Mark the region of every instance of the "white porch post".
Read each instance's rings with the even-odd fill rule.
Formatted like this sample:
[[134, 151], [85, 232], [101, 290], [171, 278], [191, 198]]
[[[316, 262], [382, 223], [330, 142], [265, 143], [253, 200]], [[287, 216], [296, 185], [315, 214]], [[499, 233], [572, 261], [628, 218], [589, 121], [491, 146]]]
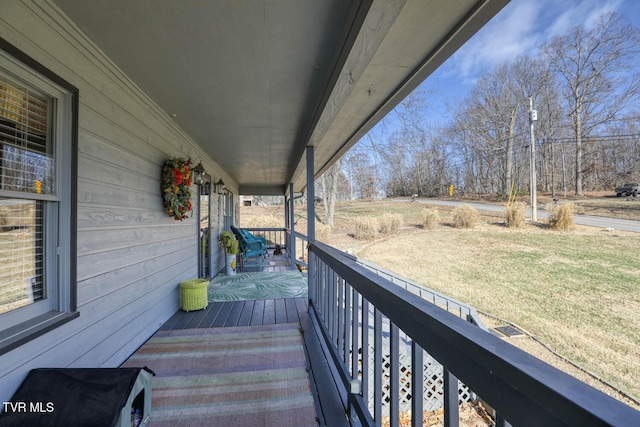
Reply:
[[[314, 182], [314, 146], [307, 146], [306, 151], [307, 179], [307, 234], [308, 242], [315, 242], [315, 205]], [[316, 283], [314, 254], [311, 251], [307, 251], [308, 255], [307, 264], [308, 262], [308, 290], [310, 303], [315, 299]]]

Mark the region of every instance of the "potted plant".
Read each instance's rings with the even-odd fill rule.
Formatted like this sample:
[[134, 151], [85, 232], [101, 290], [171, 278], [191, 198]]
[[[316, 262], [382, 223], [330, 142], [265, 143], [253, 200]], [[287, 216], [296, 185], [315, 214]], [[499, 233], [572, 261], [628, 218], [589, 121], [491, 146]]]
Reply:
[[220, 236], [219, 239], [225, 251], [226, 258], [225, 259], [225, 271], [227, 275], [235, 275], [236, 265], [236, 255], [239, 249], [239, 243], [234, 234], [233, 234], [228, 231], [223, 231]]

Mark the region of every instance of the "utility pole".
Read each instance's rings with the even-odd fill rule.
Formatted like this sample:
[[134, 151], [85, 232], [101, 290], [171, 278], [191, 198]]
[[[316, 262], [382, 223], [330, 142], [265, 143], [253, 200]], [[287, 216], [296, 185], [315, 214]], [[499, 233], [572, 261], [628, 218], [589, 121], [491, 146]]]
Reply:
[[532, 214], [531, 219], [532, 223], [537, 222], [537, 194], [536, 171], [535, 148], [534, 123], [537, 119], [537, 110], [533, 110], [533, 101], [532, 97], [529, 97], [529, 111], [530, 133], [530, 151], [531, 155], [530, 160], [530, 182], [531, 204]]

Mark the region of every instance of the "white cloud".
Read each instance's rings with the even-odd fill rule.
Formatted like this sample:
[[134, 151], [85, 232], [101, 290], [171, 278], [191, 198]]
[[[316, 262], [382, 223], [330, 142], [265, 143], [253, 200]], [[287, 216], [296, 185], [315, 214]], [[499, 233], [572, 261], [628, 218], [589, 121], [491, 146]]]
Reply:
[[591, 0], [587, 1], [574, 1], [564, 8], [555, 8], [555, 13], [552, 15], [553, 19], [547, 30], [548, 37], [566, 34], [569, 29], [578, 25], [582, 25], [588, 28], [594, 23], [601, 14], [620, 10], [623, 2], [622, 0], [611, 0], [603, 2], [600, 0]]
[[535, 54], [538, 47], [554, 36], [565, 34], [572, 27], [578, 25], [589, 26], [602, 13], [620, 10], [625, 0], [567, 0], [563, 1], [551, 0], [513, 0], [489, 23], [470, 40], [449, 60], [442, 71], [444, 75], [457, 75], [460, 82], [471, 83], [483, 72], [523, 54]]

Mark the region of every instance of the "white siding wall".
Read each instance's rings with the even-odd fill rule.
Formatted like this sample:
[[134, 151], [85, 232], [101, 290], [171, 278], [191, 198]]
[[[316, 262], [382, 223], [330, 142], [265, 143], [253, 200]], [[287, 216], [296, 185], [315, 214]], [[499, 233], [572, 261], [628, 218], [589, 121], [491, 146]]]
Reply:
[[[201, 158], [206, 170], [217, 179], [221, 176], [232, 189], [236, 186], [219, 166], [201, 152], [196, 145], [65, 16], [49, 0], [35, 1], [2, 0], [0, 8], [0, 36], [78, 88], [80, 93], [78, 172], [78, 225], [77, 242], [78, 318], [0, 357], [0, 400], [7, 401], [30, 369], [40, 367], [114, 367], [119, 365], [179, 308], [178, 282], [197, 276], [197, 226], [193, 218], [180, 222], [163, 213], [160, 191], [160, 174], [163, 161], [174, 156]], [[215, 238], [213, 246], [214, 273], [222, 267], [222, 257]], [[217, 196], [212, 194], [212, 220], [219, 218]]]

